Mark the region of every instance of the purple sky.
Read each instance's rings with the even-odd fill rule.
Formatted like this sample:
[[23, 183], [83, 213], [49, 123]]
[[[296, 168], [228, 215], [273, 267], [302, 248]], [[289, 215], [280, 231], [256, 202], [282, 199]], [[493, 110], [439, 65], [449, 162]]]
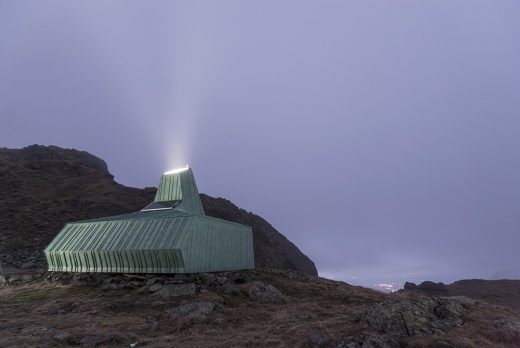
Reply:
[[520, 2], [516, 0], [272, 1], [0, 1], [0, 147], [20, 147], [35, 143], [84, 149], [106, 160], [117, 181], [130, 186], [156, 186], [163, 171], [188, 163], [194, 169], [201, 192], [228, 198], [237, 204], [266, 218], [316, 262], [321, 275], [359, 284], [430, 280], [447, 282], [468, 277], [488, 278], [496, 271], [519, 268], [520, 222]]

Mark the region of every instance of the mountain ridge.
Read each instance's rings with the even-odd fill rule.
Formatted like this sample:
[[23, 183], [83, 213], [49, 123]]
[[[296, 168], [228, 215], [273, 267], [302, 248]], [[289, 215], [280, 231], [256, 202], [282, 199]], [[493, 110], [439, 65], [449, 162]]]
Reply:
[[[34, 261], [37, 266], [43, 266], [41, 251], [67, 222], [82, 220], [138, 211], [152, 201], [157, 188], [147, 188], [141, 189], [128, 187], [116, 182], [105, 161], [87, 152], [74, 149], [65, 149], [55, 146], [30, 145], [21, 149], [0, 148], [0, 208], [4, 213], [0, 220], [0, 248], [10, 252], [0, 253], [0, 260], [7, 267]], [[317, 276], [317, 271], [314, 262], [305, 255], [291, 242], [264, 219], [259, 216], [238, 207], [228, 200], [200, 194], [206, 215], [252, 226], [255, 252], [255, 263], [257, 268], [268, 268], [291, 269], [310, 275]]]

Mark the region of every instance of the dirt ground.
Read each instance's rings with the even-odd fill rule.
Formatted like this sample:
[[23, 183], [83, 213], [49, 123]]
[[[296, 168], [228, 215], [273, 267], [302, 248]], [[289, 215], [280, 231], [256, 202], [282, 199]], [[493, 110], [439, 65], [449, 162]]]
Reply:
[[[360, 319], [367, 310], [376, 304], [389, 299], [402, 300], [409, 295], [380, 293], [372, 290], [320, 278], [296, 277], [287, 272], [254, 272], [253, 277], [235, 286], [238, 290], [231, 293], [223, 286], [202, 286], [195, 295], [164, 297], [150, 291], [150, 287], [136, 285], [130, 288], [114, 289], [103, 286], [69, 282], [50, 282], [42, 277], [25, 284], [10, 285], [0, 290], [0, 347], [106, 346], [127, 347], [281, 347], [336, 346], [347, 336], [368, 337], [374, 330], [363, 326]], [[514, 310], [474, 300], [462, 326], [451, 330], [444, 335], [427, 337], [402, 337], [398, 339], [400, 346], [419, 347], [517, 347], [520, 341], [520, 316]], [[281, 291], [285, 303], [260, 303], [247, 295], [252, 283], [258, 281], [272, 285]], [[194, 302], [213, 303], [215, 308], [206, 316], [191, 318], [173, 318], [171, 312], [180, 306]], [[324, 331], [328, 337], [323, 344], [309, 337], [318, 329]], [[501, 322], [507, 330], [499, 328]]]

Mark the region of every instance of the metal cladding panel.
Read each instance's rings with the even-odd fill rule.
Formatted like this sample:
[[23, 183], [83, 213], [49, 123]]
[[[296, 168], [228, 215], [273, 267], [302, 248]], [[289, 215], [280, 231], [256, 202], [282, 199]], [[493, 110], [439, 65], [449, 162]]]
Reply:
[[190, 226], [190, 217], [184, 217], [175, 218], [103, 221], [87, 223], [79, 223], [67, 224], [44, 251], [47, 259], [50, 271], [97, 272], [171, 273], [186, 272], [182, 251], [179, 246]]
[[166, 174], [162, 175], [160, 181], [159, 185], [154, 201], [159, 202], [177, 200], [182, 200], [183, 196], [181, 186], [181, 175], [183, 172], [179, 173], [170, 175]]
[[45, 251], [54, 251], [105, 250], [146, 249], [162, 249], [175, 248], [178, 246], [177, 242], [183, 233], [186, 233], [189, 222], [189, 217], [179, 217], [181, 218], [167, 219], [120, 220], [85, 223], [75, 223], [67, 224], [63, 229], [47, 247]]
[[177, 209], [202, 215], [204, 215], [204, 212], [192, 170], [188, 168], [187, 170], [173, 174], [164, 174], [161, 178], [158, 190], [155, 197], [154, 202], [160, 202], [180, 200], [181, 202], [177, 205]]
[[170, 250], [129, 250], [101, 251], [97, 250], [73, 252], [69, 251], [63, 252], [53, 252], [45, 251], [49, 267], [49, 271], [68, 272], [96, 272], [119, 273], [185, 273], [184, 263], [181, 250], [177, 249]]
[[180, 244], [183, 252], [186, 267], [186, 271], [191, 273], [204, 272], [230, 271], [235, 270], [254, 269], [254, 258], [252, 229], [250, 227], [213, 218], [202, 216], [194, 216], [189, 232]]

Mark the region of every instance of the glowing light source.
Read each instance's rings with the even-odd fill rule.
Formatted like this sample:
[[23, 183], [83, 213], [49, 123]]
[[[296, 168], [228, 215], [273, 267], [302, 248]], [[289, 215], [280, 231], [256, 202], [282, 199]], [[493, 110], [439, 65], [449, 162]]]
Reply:
[[185, 171], [189, 169], [189, 167], [187, 164], [185, 167], [179, 168], [165, 172], [164, 175], [174, 174], [179, 173]]

